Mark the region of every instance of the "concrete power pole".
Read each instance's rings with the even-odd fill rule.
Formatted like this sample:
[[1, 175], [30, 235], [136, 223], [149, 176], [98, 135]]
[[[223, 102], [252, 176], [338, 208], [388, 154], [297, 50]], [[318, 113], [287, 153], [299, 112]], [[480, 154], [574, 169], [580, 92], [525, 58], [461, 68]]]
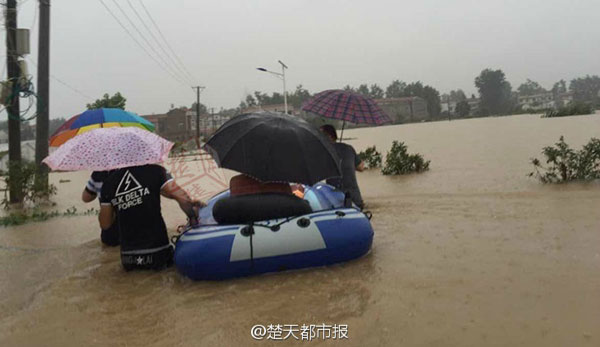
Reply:
[[35, 158], [38, 165], [38, 174], [35, 179], [44, 187], [48, 186], [48, 168], [40, 162], [48, 155], [49, 137], [49, 60], [50, 16], [50, 0], [39, 0], [39, 37], [38, 60], [38, 69], [37, 84], [38, 92], [37, 107], [36, 130], [36, 149]]
[[7, 107], [8, 119], [9, 151], [9, 177], [13, 178], [13, 182], [9, 188], [9, 201], [12, 203], [21, 202], [23, 197], [21, 184], [15, 183], [19, 181], [21, 157], [20, 110], [18, 90], [19, 78], [21, 74], [18, 64], [18, 58], [16, 46], [17, 36], [17, 4], [16, 0], [7, 0], [6, 5], [6, 33], [7, 55], [7, 69], [8, 79], [11, 89], [10, 96]]
[[197, 94], [196, 111], [196, 138], [198, 149], [200, 149], [200, 94], [203, 89], [205, 89], [205, 87], [201, 86], [195, 86], [197, 87], [192, 87], [192, 89], [196, 89]]

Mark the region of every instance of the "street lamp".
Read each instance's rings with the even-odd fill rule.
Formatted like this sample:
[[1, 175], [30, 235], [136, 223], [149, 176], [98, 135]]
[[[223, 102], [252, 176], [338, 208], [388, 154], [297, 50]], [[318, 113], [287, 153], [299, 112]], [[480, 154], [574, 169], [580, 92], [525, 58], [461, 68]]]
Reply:
[[270, 71], [264, 68], [257, 68], [257, 70], [270, 73], [282, 79], [283, 83], [284, 106], [284, 110], [286, 114], [288, 114], [287, 99], [286, 86], [285, 75], [285, 71], [288, 67], [280, 60], [278, 60], [282, 67], [282, 73], [278, 73], [276, 72]]

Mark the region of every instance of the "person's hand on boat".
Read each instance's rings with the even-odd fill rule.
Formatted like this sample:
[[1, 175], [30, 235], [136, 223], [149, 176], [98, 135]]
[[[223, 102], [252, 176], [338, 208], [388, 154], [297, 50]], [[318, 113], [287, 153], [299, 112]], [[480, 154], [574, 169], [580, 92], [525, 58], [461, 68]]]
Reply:
[[200, 200], [193, 200], [192, 203], [194, 207], [198, 210], [207, 206], [208, 205], [204, 202]]

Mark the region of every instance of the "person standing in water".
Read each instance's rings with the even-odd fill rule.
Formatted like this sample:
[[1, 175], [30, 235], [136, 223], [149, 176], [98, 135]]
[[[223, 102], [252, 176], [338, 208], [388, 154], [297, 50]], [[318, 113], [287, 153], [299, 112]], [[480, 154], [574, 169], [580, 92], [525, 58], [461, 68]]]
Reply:
[[[92, 202], [100, 194], [104, 180], [110, 175], [111, 171], [94, 171], [91, 175], [82, 193], [82, 201], [86, 203]], [[119, 236], [118, 223], [113, 223], [109, 228], [105, 229], [101, 229], [101, 239], [102, 243], [108, 246], [119, 246]]]
[[196, 208], [205, 205], [201, 202], [192, 200], [184, 189], [178, 186], [173, 179], [161, 165], [152, 165], [135, 166], [114, 170], [105, 180], [102, 187], [100, 198], [101, 208], [99, 216], [99, 222], [102, 229], [107, 229], [117, 223], [120, 232], [121, 258], [122, 265], [125, 270], [144, 269], [152, 269], [157, 270], [170, 266], [173, 262], [173, 246], [170, 244], [165, 223], [161, 213], [161, 196], [176, 200], [182, 210], [188, 218], [190, 226], [198, 224]]
[[327, 124], [320, 127], [320, 130], [327, 135], [332, 142], [341, 161], [340, 165], [342, 176], [341, 178], [331, 178], [326, 180], [326, 183], [331, 185], [349, 195], [352, 201], [360, 208], [364, 208], [364, 204], [356, 178], [356, 171], [364, 171], [364, 164], [357, 154], [352, 146], [341, 142], [337, 142], [338, 137], [335, 128], [331, 125]]

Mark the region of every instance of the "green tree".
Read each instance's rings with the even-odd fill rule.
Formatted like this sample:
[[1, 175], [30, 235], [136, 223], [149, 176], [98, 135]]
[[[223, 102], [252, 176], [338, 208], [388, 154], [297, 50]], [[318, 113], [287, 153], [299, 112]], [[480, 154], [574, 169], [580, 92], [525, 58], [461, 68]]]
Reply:
[[376, 99], [380, 99], [384, 97], [384, 93], [383, 89], [376, 84], [372, 84], [370, 87], [369, 97]]
[[465, 117], [468, 115], [469, 115], [471, 109], [469, 103], [465, 100], [460, 100], [456, 105], [455, 112], [461, 117]]
[[370, 96], [370, 92], [369, 88], [367, 84], [361, 84], [356, 91], [356, 92], [365, 96]]
[[299, 109], [303, 103], [311, 97], [311, 95], [309, 91], [303, 88], [301, 84], [297, 86], [294, 92], [290, 94], [288, 94], [288, 103], [292, 105], [296, 108]]
[[501, 70], [484, 69], [478, 77], [475, 78], [475, 86], [478, 88], [480, 97], [480, 108], [482, 116], [490, 114], [494, 115], [505, 114], [511, 109], [512, 97], [512, 88], [509, 82], [506, 80], [504, 72]]
[[424, 86], [421, 82], [414, 82], [407, 85], [404, 89], [404, 96], [418, 96], [422, 98], [426, 101], [430, 117], [433, 119], [439, 118], [441, 111], [441, 104], [440, 95], [438, 91], [434, 88], [428, 85]]
[[555, 97], [563, 93], [565, 93], [567, 92], [566, 83], [565, 81], [561, 79], [561, 80], [553, 84], [552, 93], [553, 93]]
[[97, 99], [94, 103], [85, 105], [89, 110], [101, 108], [116, 108], [125, 109], [126, 99], [118, 92], [111, 97], [108, 93], [104, 94], [102, 99]]
[[455, 90], [451, 90], [449, 96], [451, 101], [454, 101], [459, 102], [467, 99], [466, 95], [463, 90], [459, 89]]
[[347, 85], [342, 88], [345, 91], [357, 91], [354, 88], [349, 85]]
[[519, 95], [525, 96], [528, 95], [532, 95], [539, 94], [547, 92], [540, 84], [536, 82], [529, 79], [527, 79], [527, 81], [519, 86], [517, 90], [518, 90]]
[[[207, 108], [204, 104], [200, 103], [200, 112], [198, 112], [202, 115], [207, 113]], [[195, 112], [196, 112], [196, 107], [197, 103], [195, 102], [191, 105], [190, 109]]]
[[256, 101], [257, 104], [260, 105], [264, 105], [265, 103], [267, 97], [268, 99], [268, 95], [263, 93], [259, 91], [255, 91], [254, 94]]
[[404, 96], [404, 89], [405, 89], [407, 85], [406, 83], [399, 80], [395, 80], [386, 88], [385, 97], [388, 98], [398, 98]]
[[272, 105], [283, 104], [285, 100], [284, 99], [283, 94], [275, 92], [269, 97], [268, 95], [265, 101], [265, 105]]
[[586, 77], [573, 79], [569, 85], [569, 89], [573, 94], [574, 101], [587, 102], [591, 103], [595, 105], [600, 105], [600, 98], [599, 94], [600, 90], [600, 77], [595, 75], [591, 76], [587, 75]]
[[253, 96], [249, 94], [249, 95], [246, 96], [246, 98], [245, 102], [248, 108], [249, 107], [255, 106], [257, 105], [257, 101], [256, 100]]

